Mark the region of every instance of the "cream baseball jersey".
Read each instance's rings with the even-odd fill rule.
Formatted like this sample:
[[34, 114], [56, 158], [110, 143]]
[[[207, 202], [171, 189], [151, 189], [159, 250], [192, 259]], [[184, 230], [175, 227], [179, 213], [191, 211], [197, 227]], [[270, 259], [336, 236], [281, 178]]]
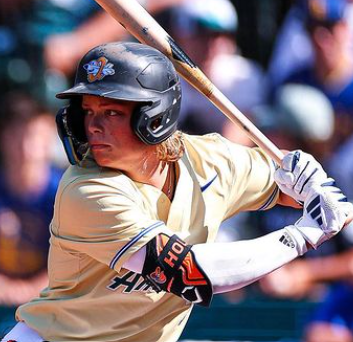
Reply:
[[216, 134], [211, 134], [203, 137], [183, 135], [186, 152], [177, 163], [177, 184], [173, 201], [155, 187], [133, 181], [119, 171], [100, 167], [88, 157], [80, 166], [71, 166], [64, 175], [57, 193], [53, 219], [51, 225], [50, 253], [48, 262], [49, 274], [49, 286], [43, 290], [39, 297], [20, 307], [17, 312], [17, 319], [26, 323], [48, 341], [123, 341], [135, 342], [177, 341], [187, 321], [192, 305], [180, 297], [164, 292], [156, 293], [141, 276], [122, 267], [131, 255], [160, 233], [168, 229], [190, 244], [208, 243], [214, 241], [219, 226], [223, 220], [241, 211], [260, 210], [272, 207], [278, 199], [278, 189], [273, 180], [273, 162], [258, 149], [252, 149], [233, 144]]

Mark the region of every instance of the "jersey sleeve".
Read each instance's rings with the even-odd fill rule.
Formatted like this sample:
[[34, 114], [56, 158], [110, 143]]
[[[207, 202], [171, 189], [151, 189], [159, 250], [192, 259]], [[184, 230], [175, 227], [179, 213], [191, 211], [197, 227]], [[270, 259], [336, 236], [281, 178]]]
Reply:
[[259, 148], [250, 148], [232, 143], [225, 139], [223, 139], [226, 145], [230, 155], [230, 161], [231, 175], [228, 204], [228, 209], [226, 215], [227, 218], [241, 211], [246, 211], [265, 210], [271, 208], [277, 203], [279, 195], [279, 189], [274, 180], [273, 176], [275, 169], [275, 163]]
[[57, 200], [54, 217], [51, 228], [56, 241], [61, 247], [73, 252], [82, 252], [115, 270], [120, 271], [121, 267], [131, 255], [160, 233], [167, 230], [163, 222], [149, 216], [143, 209], [143, 205], [132, 198], [132, 194], [108, 185], [91, 181], [76, 182], [67, 186], [62, 192]]

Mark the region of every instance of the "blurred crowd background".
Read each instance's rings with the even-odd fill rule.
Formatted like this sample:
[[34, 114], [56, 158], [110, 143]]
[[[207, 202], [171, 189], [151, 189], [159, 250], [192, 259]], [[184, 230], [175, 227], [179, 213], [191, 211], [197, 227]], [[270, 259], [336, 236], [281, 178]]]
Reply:
[[[314, 155], [352, 201], [353, 193], [353, 0], [140, 0], [143, 4], [220, 89], [281, 149], [301, 149]], [[51, 219], [56, 188], [67, 162], [56, 133], [55, 115], [62, 103], [55, 99], [55, 94], [70, 86], [79, 58], [93, 46], [113, 40], [134, 40], [117, 23], [100, 9], [93, 0], [0, 0], [0, 334], [12, 326], [16, 306], [34, 297], [47, 284], [46, 265], [49, 232], [48, 227]], [[273, 273], [260, 282], [242, 290], [215, 297], [210, 310], [196, 308], [181, 339], [188, 340], [343, 342], [353, 342], [353, 228], [347, 227], [344, 232], [317, 250]], [[187, 133], [202, 134], [216, 131], [233, 141], [251, 146], [252, 142], [198, 93], [183, 81], [183, 97], [180, 128]], [[242, 214], [223, 223], [217, 240], [226, 241], [253, 238], [295, 222], [301, 211], [276, 206], [271, 211]]]

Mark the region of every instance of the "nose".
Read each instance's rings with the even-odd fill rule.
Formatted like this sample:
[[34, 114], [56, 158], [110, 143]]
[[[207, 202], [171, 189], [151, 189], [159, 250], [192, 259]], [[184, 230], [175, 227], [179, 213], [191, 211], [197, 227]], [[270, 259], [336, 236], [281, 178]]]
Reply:
[[86, 127], [87, 133], [94, 134], [103, 132], [103, 129], [100, 118], [98, 115], [88, 115], [90, 116], [86, 116]]

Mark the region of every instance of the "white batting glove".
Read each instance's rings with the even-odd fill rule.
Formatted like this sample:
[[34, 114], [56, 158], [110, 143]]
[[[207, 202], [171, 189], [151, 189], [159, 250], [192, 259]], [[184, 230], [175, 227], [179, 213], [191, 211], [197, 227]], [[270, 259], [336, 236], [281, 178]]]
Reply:
[[305, 202], [305, 201], [312, 186], [321, 184], [327, 181], [327, 175], [320, 163], [315, 160], [313, 156], [302, 151], [298, 150], [289, 153], [282, 159], [282, 166], [275, 171], [274, 175], [274, 179], [281, 191], [298, 201]]
[[353, 214], [353, 204], [346, 202], [346, 198], [338, 188], [332, 185], [327, 186], [314, 186], [309, 193], [305, 203], [304, 210], [302, 218], [297, 221], [293, 227], [298, 231], [311, 246], [315, 249], [323, 243], [339, 233], [346, 224], [347, 218], [351, 218]]

